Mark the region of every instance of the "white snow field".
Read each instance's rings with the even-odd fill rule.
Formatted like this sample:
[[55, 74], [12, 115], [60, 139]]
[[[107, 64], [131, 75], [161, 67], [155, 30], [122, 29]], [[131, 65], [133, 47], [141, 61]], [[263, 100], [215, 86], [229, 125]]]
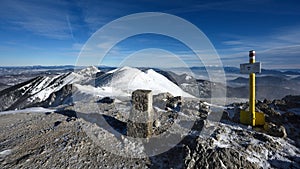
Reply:
[[127, 67], [123, 67], [111, 71], [107, 73], [109, 77], [108, 81], [106, 80], [102, 82], [100, 78], [96, 88], [92, 88], [92, 86], [82, 85], [75, 85], [83, 92], [92, 93], [90, 92], [96, 93], [100, 96], [126, 96], [131, 95], [132, 91], [139, 89], [153, 90], [152, 91], [153, 94], [165, 93], [168, 92], [174, 96], [195, 97], [185, 92], [178, 86], [169, 80], [167, 78], [151, 69], [144, 72], [136, 68]]

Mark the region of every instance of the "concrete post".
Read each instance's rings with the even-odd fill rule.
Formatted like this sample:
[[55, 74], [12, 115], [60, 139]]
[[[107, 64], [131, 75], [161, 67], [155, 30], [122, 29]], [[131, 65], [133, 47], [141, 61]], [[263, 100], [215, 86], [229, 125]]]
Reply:
[[152, 92], [151, 90], [137, 90], [132, 93], [132, 109], [130, 113], [129, 118], [127, 125], [127, 136], [133, 137], [136, 138], [147, 138], [152, 135], [153, 114], [153, 110], [152, 105], [153, 101]]

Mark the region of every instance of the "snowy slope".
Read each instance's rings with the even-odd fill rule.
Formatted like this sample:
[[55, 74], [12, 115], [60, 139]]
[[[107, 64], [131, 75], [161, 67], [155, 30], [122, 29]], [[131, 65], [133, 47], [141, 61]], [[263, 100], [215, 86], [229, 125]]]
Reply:
[[77, 82], [79, 82], [85, 79], [82, 75], [77, 74], [73, 72], [65, 74], [62, 75], [59, 75], [51, 79], [47, 78], [49, 77], [45, 77], [45, 79], [36, 86], [35, 85], [32, 91], [31, 90], [32, 97], [28, 98], [32, 101], [38, 99], [39, 101], [43, 101], [49, 97], [51, 93], [58, 91], [63, 87], [68, 84], [73, 84]]
[[118, 91], [122, 91], [126, 93], [130, 93], [135, 90], [139, 89], [143, 89], [152, 90], [153, 94], [163, 93], [168, 92], [175, 96], [193, 97], [193, 96], [185, 92], [179, 87], [164, 76], [158, 73], [151, 69], [148, 70], [144, 72], [138, 69], [129, 67], [123, 67], [111, 71], [106, 74], [103, 79], [103, 76], [96, 80], [96, 86], [98, 87], [102, 87], [111, 88], [111, 90]]
[[43, 101], [47, 99], [51, 94], [60, 90], [65, 86], [69, 84], [82, 83], [86, 81], [91, 78], [92, 78], [93, 75], [101, 71], [96, 67], [94, 66], [90, 66], [75, 73], [75, 72], [66, 73], [66, 74], [59, 75], [51, 79], [52, 78], [45, 77], [44, 80], [35, 86], [34, 86], [32, 92], [31, 90], [32, 97], [28, 98], [32, 101], [38, 99], [39, 101]]
[[7, 110], [18, 109], [30, 106], [32, 106], [37, 103], [44, 101], [52, 94], [60, 90], [65, 86], [69, 84], [80, 83], [86, 81], [87, 78], [74, 72], [69, 72], [71, 73], [66, 73], [52, 77], [48, 77], [40, 76], [28, 81], [6, 89], [0, 92], [0, 99], [3, 100], [0, 104], [0, 110]]
[[83, 76], [87, 77], [91, 77], [97, 73], [101, 71], [96, 67], [94, 66], [90, 66], [77, 72], [76, 73]]
[[113, 96], [117, 97], [121, 96], [130, 97], [132, 92], [137, 89], [145, 89], [152, 90], [154, 95], [160, 93], [168, 92], [175, 96], [193, 97], [193, 96], [185, 92], [178, 86], [169, 80], [164, 76], [151, 69], [144, 72], [138, 69], [129, 67], [122, 67], [106, 73], [96, 78], [94, 75], [100, 71], [95, 67], [91, 66], [77, 72], [78, 73], [72, 72], [66, 73], [51, 77], [41, 76], [21, 84], [12, 87], [0, 93], [0, 99], [5, 100], [0, 105], [0, 110], [11, 110], [24, 108], [37, 105], [39, 103], [46, 102], [50, 105], [55, 102], [56, 106], [63, 100], [71, 102], [73, 96], [76, 100], [82, 100], [85, 95], [88, 100], [89, 96], [96, 97], [100, 97]]
[[43, 113], [52, 112], [56, 111], [54, 109], [50, 109], [41, 107], [31, 107], [33, 108], [28, 108], [20, 110], [13, 110], [0, 112], [0, 115], [7, 114], [11, 114], [26, 113]]

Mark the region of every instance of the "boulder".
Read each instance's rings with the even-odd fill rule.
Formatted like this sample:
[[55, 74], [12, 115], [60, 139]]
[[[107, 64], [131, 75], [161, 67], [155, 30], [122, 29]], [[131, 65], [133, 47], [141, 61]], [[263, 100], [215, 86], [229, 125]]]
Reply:
[[96, 102], [101, 103], [112, 104], [114, 101], [115, 100], [109, 97], [105, 97], [101, 99]]
[[172, 94], [168, 93], [161, 93], [159, 94], [154, 96], [153, 98], [153, 102], [154, 106], [155, 106], [159, 108], [164, 110], [168, 110], [178, 112], [181, 110], [182, 102], [182, 97], [180, 96], [175, 96], [175, 98]]
[[287, 137], [286, 129], [281, 125], [277, 125], [273, 123], [269, 122], [270, 123], [265, 123], [264, 128], [267, 134], [271, 135], [272, 136], [284, 138]]
[[165, 110], [166, 108], [166, 106], [168, 99], [173, 97], [173, 95], [169, 93], [161, 93], [157, 95], [154, 95], [153, 98], [153, 106], [155, 106], [161, 109]]

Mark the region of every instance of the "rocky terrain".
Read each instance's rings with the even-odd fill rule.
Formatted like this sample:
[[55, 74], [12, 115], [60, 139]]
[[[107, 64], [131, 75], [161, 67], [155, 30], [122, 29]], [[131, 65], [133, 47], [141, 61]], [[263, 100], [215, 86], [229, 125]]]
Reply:
[[[0, 98], [4, 101], [0, 102], [0, 168], [299, 168], [300, 158], [299, 140], [300, 136], [300, 96], [287, 96], [281, 99], [256, 101], [257, 110], [265, 113], [267, 123], [263, 126], [253, 127], [239, 124], [239, 111], [248, 107], [247, 102], [239, 102], [240, 99], [226, 100], [231, 103], [225, 106], [215, 105], [206, 100], [191, 96], [183, 86], [187, 81], [191, 85], [197, 80], [184, 75], [170, 77], [166, 72], [157, 73], [153, 70], [140, 70], [127, 67], [105, 72], [100, 71], [94, 67], [75, 72], [61, 74], [51, 77], [41, 76], [0, 91]], [[141, 141], [127, 137], [128, 121], [132, 107], [131, 92], [142, 87], [153, 90], [153, 119], [150, 124], [152, 129], [148, 139]], [[202, 81], [207, 84], [199, 87], [202, 92], [208, 94], [212, 83]], [[163, 136], [170, 139], [160, 141]]]
[[[185, 114], [196, 119], [195, 123], [190, 131], [185, 135], [181, 135], [182, 141], [168, 151], [157, 155], [144, 158], [133, 158], [116, 155], [119, 152], [111, 152], [106, 150], [89, 137], [83, 127], [92, 123], [89, 119], [73, 111], [72, 106], [58, 110], [50, 109], [28, 109], [17, 111], [11, 111], [1, 112], [0, 125], [1, 130], [0, 143], [0, 152], [1, 168], [204, 168], [299, 168], [300, 159], [299, 140], [299, 115], [290, 111], [281, 115], [278, 110], [294, 110], [298, 105], [298, 101], [288, 101], [293, 96], [289, 96], [281, 100], [258, 102], [259, 108], [272, 111], [268, 115], [267, 121], [271, 122], [277, 125], [285, 125], [287, 136], [272, 136], [261, 128], [252, 128], [235, 122], [237, 114], [225, 113], [243, 106], [247, 104], [239, 103], [225, 111], [221, 122], [215, 122], [207, 119], [207, 116], [212, 113], [207, 105], [203, 102], [189, 100], [183, 101], [182, 106], [187, 105], [191, 106], [196, 102], [200, 103], [193, 109], [188, 109], [183, 114], [174, 112], [169, 105], [169, 111], [163, 110], [155, 111], [162, 114], [158, 119], [161, 125], [153, 122], [154, 131], [158, 134], [164, 132], [172, 125], [180, 125]], [[98, 111], [112, 118], [105, 118], [114, 127], [127, 127], [121, 123], [115, 123], [112, 121], [118, 121], [126, 123], [126, 117], [122, 116], [122, 110], [114, 110], [114, 103], [97, 103], [97, 106], [103, 107]], [[202, 133], [204, 127], [210, 129], [209, 135]], [[280, 107], [280, 109], [273, 108], [273, 105]], [[155, 96], [157, 100], [162, 96]], [[171, 123], [169, 119], [174, 119]], [[105, 137], [105, 134], [99, 137]]]

